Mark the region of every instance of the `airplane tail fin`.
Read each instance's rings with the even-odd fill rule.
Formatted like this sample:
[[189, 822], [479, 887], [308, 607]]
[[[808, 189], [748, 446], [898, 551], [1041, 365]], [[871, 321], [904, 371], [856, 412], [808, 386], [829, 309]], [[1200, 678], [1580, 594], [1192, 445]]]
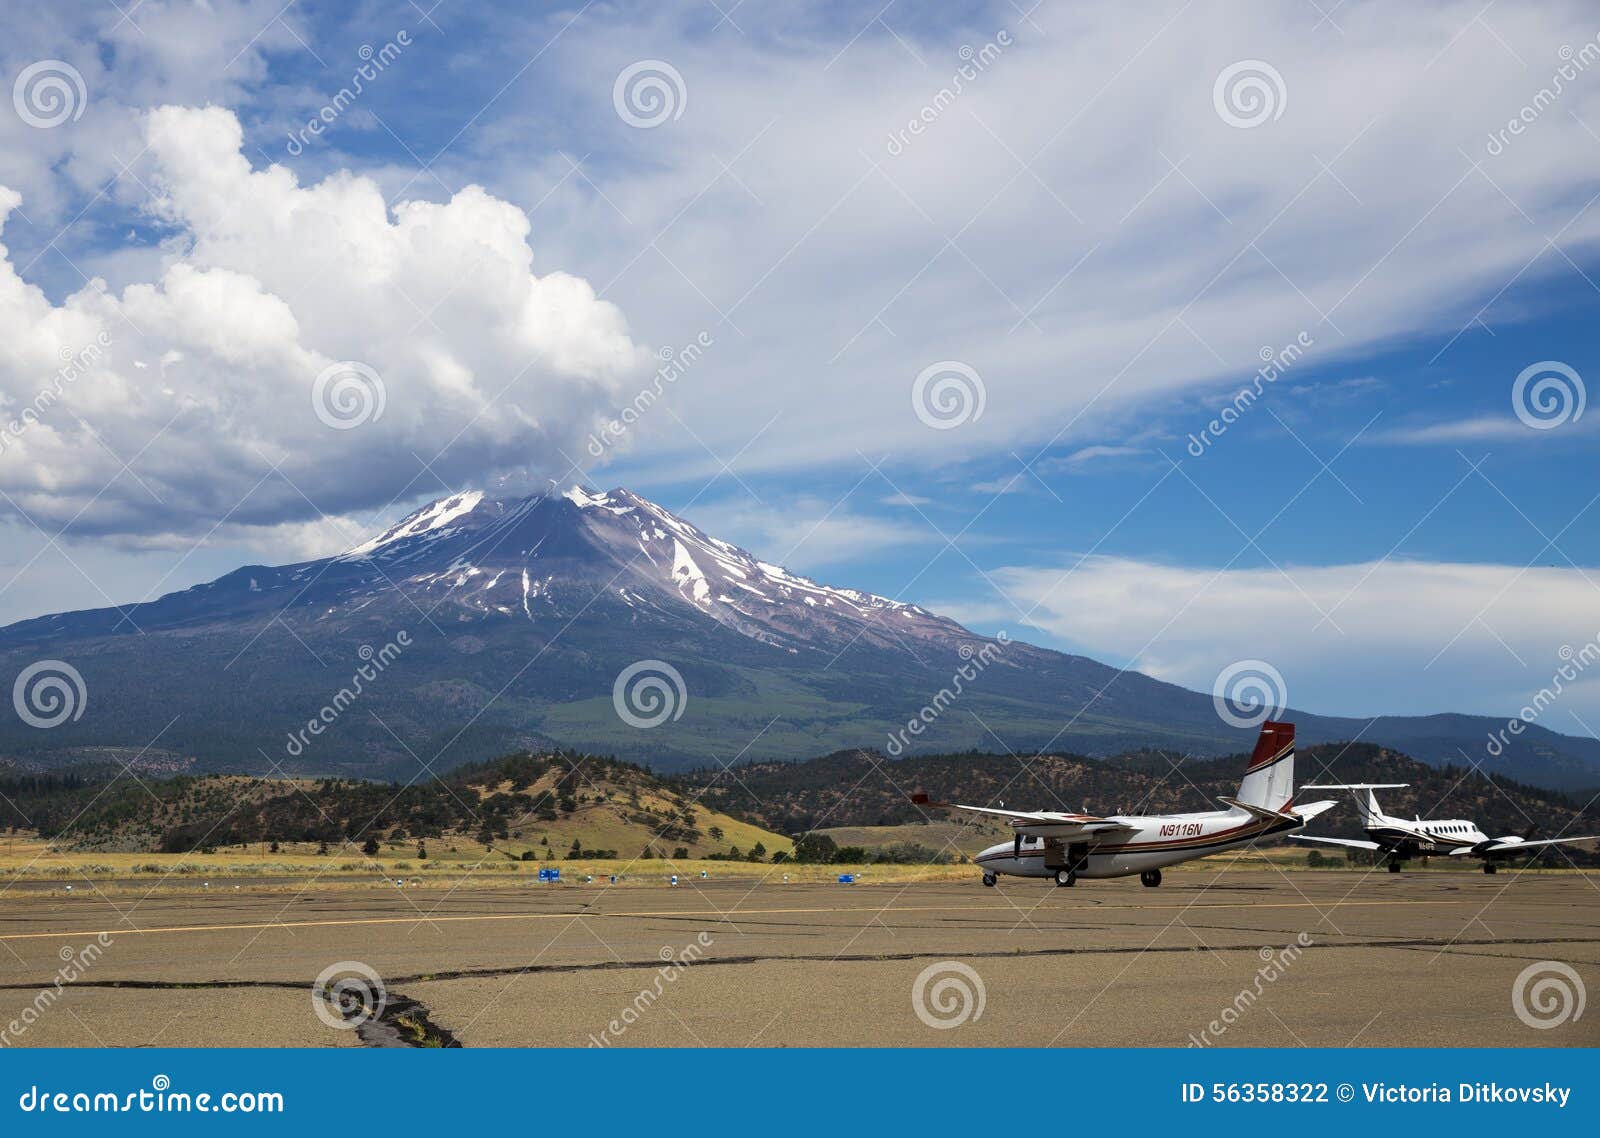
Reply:
[[1350, 791], [1363, 825], [1377, 824], [1383, 815], [1373, 792], [1378, 789], [1402, 789], [1410, 784], [1378, 784], [1357, 783], [1353, 784], [1334, 784], [1310, 785], [1302, 788], [1308, 790], [1343, 790]]
[[1237, 799], [1240, 804], [1275, 812], [1284, 812], [1292, 805], [1294, 796], [1294, 724], [1270, 721], [1262, 723], [1261, 731], [1238, 792]]

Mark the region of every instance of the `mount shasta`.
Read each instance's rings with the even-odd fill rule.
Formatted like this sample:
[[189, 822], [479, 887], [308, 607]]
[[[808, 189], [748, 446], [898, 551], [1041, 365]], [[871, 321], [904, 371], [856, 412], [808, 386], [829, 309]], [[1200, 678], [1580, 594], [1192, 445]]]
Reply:
[[[816, 582], [751, 556], [628, 490], [573, 489], [523, 498], [493, 498], [475, 490], [441, 498], [345, 554], [278, 567], [251, 566], [151, 602], [40, 617], [0, 628], [0, 677], [15, 684], [16, 715], [0, 716], [0, 761], [34, 769], [108, 760], [158, 768], [406, 778], [519, 749], [570, 747], [615, 754], [671, 770], [753, 759], [798, 759], [846, 748], [885, 748], [927, 704], [947, 704], [904, 749], [1028, 753], [1043, 747], [1102, 757], [1149, 746], [1208, 757], [1247, 749], [1254, 733], [1219, 718], [1212, 697], [1082, 657], [977, 634], [917, 605]], [[1566, 789], [1600, 786], [1600, 741], [1564, 736], [1533, 725], [1492, 758], [1483, 744], [1506, 720], [1461, 714], [1354, 720], [1285, 709], [1305, 743], [1359, 739], [1395, 747], [1435, 765], [1470, 761], [1528, 783]], [[70, 666], [67, 682], [52, 691], [31, 691], [23, 674], [44, 664]], [[57, 715], [23, 714], [41, 695]], [[961, 674], [959, 698], [939, 700]]]

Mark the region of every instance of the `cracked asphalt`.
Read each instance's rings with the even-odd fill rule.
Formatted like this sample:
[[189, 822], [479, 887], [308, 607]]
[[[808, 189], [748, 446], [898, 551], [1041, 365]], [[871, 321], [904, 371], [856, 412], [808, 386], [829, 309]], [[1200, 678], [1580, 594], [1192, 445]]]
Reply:
[[[351, 885], [290, 894], [279, 889], [167, 892], [146, 896], [11, 892], [0, 898], [0, 1044], [19, 1046], [361, 1046], [357, 1032], [329, 1026], [316, 1012], [312, 981], [332, 965], [354, 961], [370, 967], [393, 997], [417, 1002], [463, 1046], [1099, 1046], [1600, 1046], [1600, 1012], [1574, 1016], [1577, 989], [1600, 985], [1600, 876], [1445, 873], [1278, 872], [1194, 869], [1147, 890], [1131, 878], [1058, 889], [1044, 882], [805, 885], [731, 881], [623, 889], [525, 884], [411, 890]], [[1542, 1009], [1539, 980], [1551, 973], [1575, 995], [1562, 1020], [1532, 1027], [1513, 1005], [1522, 980], [1527, 1020], [1556, 1021], [1561, 1006]], [[94, 958], [57, 989], [57, 973], [92, 944]]]

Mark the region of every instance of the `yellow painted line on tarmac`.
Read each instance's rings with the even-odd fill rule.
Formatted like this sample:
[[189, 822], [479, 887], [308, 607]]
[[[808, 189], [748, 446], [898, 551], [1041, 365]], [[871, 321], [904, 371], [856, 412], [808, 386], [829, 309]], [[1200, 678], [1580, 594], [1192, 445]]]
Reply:
[[[329, 927], [352, 927], [380, 925], [531, 920], [543, 919], [700, 917], [731, 921], [737, 918], [771, 915], [920, 912], [983, 912], [1018, 913], [1018, 906], [984, 905], [980, 906], [864, 906], [730, 910], [725, 912], [685, 910], [444, 915], [414, 914], [408, 916], [151, 927], [110, 930], [79, 929], [50, 932], [0, 934], [0, 942], [105, 934], [118, 936]], [[1186, 909], [1192, 911], [1235, 909], [1315, 908], [1319, 911], [1355, 907], [1458, 905], [1470, 903], [1467, 899], [1420, 901], [1335, 901], [1322, 906], [1311, 902], [1249, 902], [1194, 905], [1081, 905], [1050, 909], [1045, 912], [1078, 911]]]

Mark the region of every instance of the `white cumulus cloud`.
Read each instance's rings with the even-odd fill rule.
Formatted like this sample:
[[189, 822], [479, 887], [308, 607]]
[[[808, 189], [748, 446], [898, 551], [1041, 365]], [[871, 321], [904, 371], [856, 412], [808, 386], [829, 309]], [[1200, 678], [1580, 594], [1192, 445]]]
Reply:
[[[292, 526], [515, 470], [560, 476], [581, 440], [613, 407], [624, 382], [651, 359], [631, 338], [622, 314], [581, 279], [559, 271], [535, 272], [529, 220], [521, 210], [470, 184], [442, 203], [411, 201], [388, 207], [375, 181], [344, 171], [305, 186], [284, 166], [253, 169], [243, 154], [239, 119], [226, 109], [167, 106], [144, 118], [151, 163], [149, 212], [169, 231], [159, 277], [114, 291], [94, 280], [56, 304], [26, 280], [0, 246], [0, 477], [0, 507], [42, 526], [92, 533], [183, 538], [226, 528]], [[21, 203], [19, 194], [0, 186], [0, 222]]]

